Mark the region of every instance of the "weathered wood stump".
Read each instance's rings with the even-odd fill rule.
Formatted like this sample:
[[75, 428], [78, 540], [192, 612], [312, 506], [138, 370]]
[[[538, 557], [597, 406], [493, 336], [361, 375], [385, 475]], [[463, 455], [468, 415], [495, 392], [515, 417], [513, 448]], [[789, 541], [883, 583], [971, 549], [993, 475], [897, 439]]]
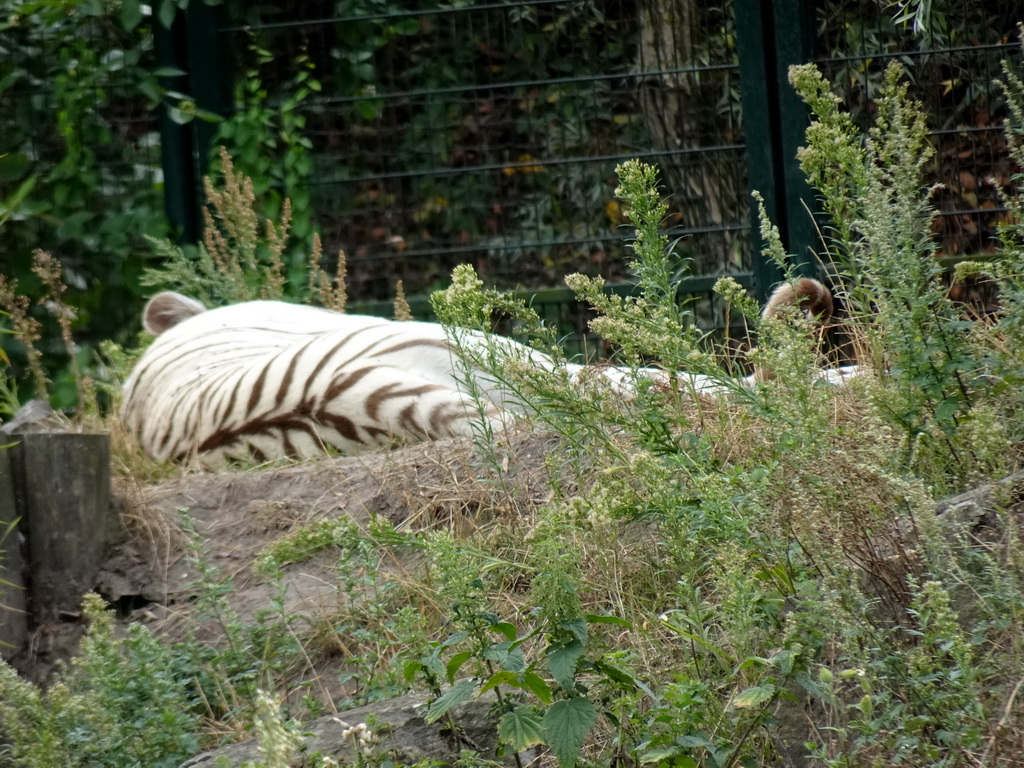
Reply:
[[9, 455], [9, 476], [20, 529], [27, 543], [27, 561], [28, 611], [33, 624], [37, 625], [78, 615], [83, 594], [93, 586], [114, 521], [110, 495], [110, 465], [108, 436], [99, 434], [51, 433], [27, 433], [14, 436], [17, 443], [6, 451]]
[[[14, 486], [11, 468], [11, 448], [0, 447], [0, 657], [9, 657], [25, 644], [28, 634], [27, 594], [25, 588], [25, 572], [21, 541], [22, 537], [17, 528], [18, 514], [14, 493]], [[0, 446], [8, 442], [0, 438]]]

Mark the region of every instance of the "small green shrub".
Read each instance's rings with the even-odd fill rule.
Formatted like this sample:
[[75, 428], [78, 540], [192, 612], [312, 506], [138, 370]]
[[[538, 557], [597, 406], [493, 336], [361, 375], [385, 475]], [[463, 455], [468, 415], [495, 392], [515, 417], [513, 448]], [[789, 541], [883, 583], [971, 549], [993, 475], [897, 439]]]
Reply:
[[0, 664], [0, 702], [5, 736], [10, 742], [12, 756], [25, 766], [66, 766], [117, 765], [176, 766], [198, 751], [202, 724], [198, 697], [189, 675], [179, 664], [175, 654], [140, 625], [133, 625], [124, 639], [115, 636], [113, 618], [100, 598], [94, 595], [85, 598], [84, 613], [90, 625], [79, 656], [57, 673], [56, 679], [44, 693], [18, 676], [7, 664]]

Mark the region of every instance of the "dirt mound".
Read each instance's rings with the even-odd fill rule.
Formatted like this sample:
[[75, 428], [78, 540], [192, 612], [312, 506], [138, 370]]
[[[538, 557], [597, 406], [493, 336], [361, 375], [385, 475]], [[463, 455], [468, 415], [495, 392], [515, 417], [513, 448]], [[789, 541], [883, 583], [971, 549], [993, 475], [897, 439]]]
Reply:
[[[271, 606], [272, 586], [253, 572], [254, 559], [269, 544], [301, 526], [319, 520], [348, 518], [361, 527], [376, 515], [404, 530], [446, 526], [461, 535], [497, 515], [516, 514], [548, 498], [546, 458], [556, 450], [556, 439], [535, 433], [508, 436], [508, 442], [484, 453], [468, 439], [452, 439], [362, 456], [327, 459], [282, 468], [215, 474], [192, 474], [144, 488], [123, 482], [114, 494], [125, 524], [125, 535], [112, 546], [94, 584], [81, 587], [100, 593], [123, 617], [148, 623], [160, 634], [172, 640], [198, 628], [191, 612], [199, 573], [188, 542], [198, 542], [205, 567], [231, 578], [230, 606], [240, 619], [248, 621]], [[290, 615], [315, 614], [336, 588], [335, 560], [314, 558], [284, 570], [286, 609]], [[45, 680], [56, 661], [72, 654], [83, 631], [80, 622], [69, 620], [58, 625], [37, 628], [30, 648], [11, 661], [31, 679]], [[499, 464], [505, 481], [499, 504], [492, 465]]]

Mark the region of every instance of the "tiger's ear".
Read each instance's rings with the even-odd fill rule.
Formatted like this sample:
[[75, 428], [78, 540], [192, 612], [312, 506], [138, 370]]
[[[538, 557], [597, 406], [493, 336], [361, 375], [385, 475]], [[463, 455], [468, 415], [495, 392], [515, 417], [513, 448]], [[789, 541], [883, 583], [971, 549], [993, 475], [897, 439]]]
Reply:
[[188, 318], [204, 312], [206, 308], [201, 302], [178, 293], [168, 291], [159, 294], [150, 299], [145, 308], [143, 315], [143, 327], [152, 335], [157, 336]]
[[830, 290], [817, 279], [801, 277], [795, 283], [783, 282], [775, 288], [762, 312], [762, 317], [767, 318], [778, 314], [781, 307], [788, 306], [798, 306], [805, 312], [807, 319], [824, 323], [830, 319], [833, 313], [833, 298]]

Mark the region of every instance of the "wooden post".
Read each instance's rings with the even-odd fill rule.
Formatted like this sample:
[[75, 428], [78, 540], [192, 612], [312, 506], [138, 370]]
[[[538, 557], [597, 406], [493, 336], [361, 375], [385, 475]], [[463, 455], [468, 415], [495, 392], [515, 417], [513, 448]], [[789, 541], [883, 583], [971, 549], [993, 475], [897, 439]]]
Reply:
[[14, 436], [20, 442], [12, 451], [16, 496], [19, 512], [28, 543], [29, 607], [33, 621], [39, 624], [78, 614], [82, 595], [93, 587], [113, 523], [110, 493], [109, 437], [101, 434], [49, 433], [28, 433]]
[[[0, 657], [9, 658], [26, 644], [28, 637], [27, 595], [25, 589], [25, 570], [21, 542], [22, 536], [17, 527], [18, 515], [12, 470], [12, 448], [0, 447]], [[0, 438], [0, 446], [8, 442]]]

